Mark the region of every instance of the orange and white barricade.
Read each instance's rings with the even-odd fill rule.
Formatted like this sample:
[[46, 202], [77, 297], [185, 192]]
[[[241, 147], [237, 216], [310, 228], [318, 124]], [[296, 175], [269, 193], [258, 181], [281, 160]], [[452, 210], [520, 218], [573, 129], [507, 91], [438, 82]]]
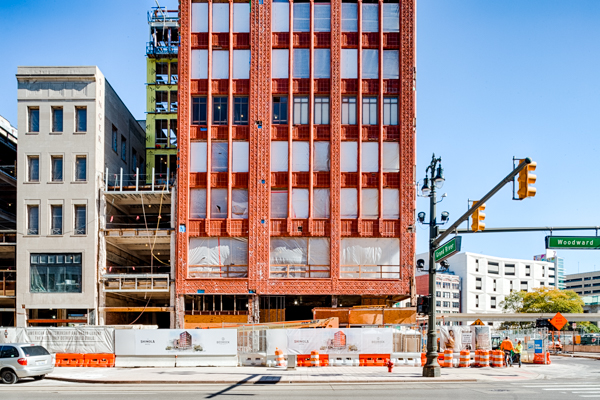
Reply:
[[493, 367], [503, 367], [503, 355], [504, 355], [503, 351], [499, 350], [493, 350], [492, 353], [491, 358], [492, 356], [491, 365]]
[[444, 366], [449, 368], [453, 367], [453, 350], [451, 349], [445, 349], [444, 352]]
[[475, 367], [479, 367], [480, 365], [480, 350], [475, 350], [474, 361], [473, 366]]
[[276, 363], [276, 367], [285, 367], [285, 359], [284, 361], [283, 351], [277, 348], [276, 347], [275, 353]]
[[319, 359], [319, 355], [318, 351], [311, 351], [310, 362], [310, 366], [313, 367], [318, 367], [320, 366]]
[[461, 350], [460, 353], [460, 358], [459, 367], [463, 368], [471, 366], [470, 365], [470, 351], [468, 350]]
[[480, 367], [490, 367], [490, 351], [486, 350], [481, 350], [480, 353]]

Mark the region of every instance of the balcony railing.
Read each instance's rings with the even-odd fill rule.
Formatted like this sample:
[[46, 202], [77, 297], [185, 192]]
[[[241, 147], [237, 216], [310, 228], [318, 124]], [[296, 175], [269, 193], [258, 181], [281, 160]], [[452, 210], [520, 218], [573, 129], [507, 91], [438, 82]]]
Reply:
[[152, 42], [147, 42], [146, 49], [146, 55], [163, 56], [161, 55], [170, 56], [174, 56], [178, 55], [179, 42], [172, 42], [169, 44], [161, 42], [155, 44]]
[[188, 274], [189, 278], [248, 278], [248, 266], [236, 265], [190, 265], [188, 268]]
[[169, 292], [170, 288], [170, 279], [168, 274], [107, 274], [102, 277], [104, 292]]
[[401, 271], [399, 265], [347, 265], [345, 266], [341, 266], [340, 278], [345, 279], [401, 279]]
[[270, 278], [276, 279], [303, 278], [330, 278], [330, 265], [270, 265]]
[[116, 172], [110, 172], [107, 167], [104, 178], [106, 192], [145, 192], [150, 191], [169, 192], [169, 188], [175, 183], [175, 171], [170, 171], [168, 167], [165, 172], [157, 172], [152, 168], [150, 179], [150, 183], [147, 183], [147, 175], [139, 173], [138, 167], [135, 173], [131, 174], [123, 173], [122, 167]]
[[13, 268], [13, 270], [0, 270], [0, 297], [6, 297], [4, 296], [12, 297], [16, 296], [16, 272]]

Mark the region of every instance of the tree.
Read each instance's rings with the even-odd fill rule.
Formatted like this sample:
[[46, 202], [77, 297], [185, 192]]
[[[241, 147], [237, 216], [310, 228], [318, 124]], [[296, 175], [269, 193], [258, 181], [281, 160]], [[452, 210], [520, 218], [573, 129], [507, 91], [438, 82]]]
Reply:
[[500, 304], [504, 312], [513, 313], [575, 313], [583, 313], [583, 308], [584, 302], [576, 292], [569, 290], [560, 290], [555, 288], [545, 287], [535, 289], [531, 292], [518, 291], [513, 293], [505, 298]]

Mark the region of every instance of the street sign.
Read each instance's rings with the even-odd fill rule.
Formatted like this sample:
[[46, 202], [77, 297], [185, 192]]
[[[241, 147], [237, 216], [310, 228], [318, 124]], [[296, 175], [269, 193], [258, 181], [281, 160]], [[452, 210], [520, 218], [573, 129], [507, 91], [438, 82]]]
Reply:
[[459, 252], [461, 248], [461, 236], [457, 236], [443, 244], [434, 251], [434, 262], [438, 263], [446, 259]]
[[550, 322], [556, 329], [560, 331], [568, 321], [567, 320], [566, 318], [559, 313], [557, 313], [550, 321]]
[[470, 325], [475, 326], [482, 326], [486, 325], [480, 320], [482, 319], [478, 319]]
[[545, 240], [547, 249], [600, 249], [600, 237], [594, 236], [580, 236], [576, 237], [562, 236], [546, 236]]

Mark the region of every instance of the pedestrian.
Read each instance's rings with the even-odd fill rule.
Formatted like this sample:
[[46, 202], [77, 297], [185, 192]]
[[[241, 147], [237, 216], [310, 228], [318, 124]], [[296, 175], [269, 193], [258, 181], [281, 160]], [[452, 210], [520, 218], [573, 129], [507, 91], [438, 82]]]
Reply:
[[513, 345], [508, 336], [507, 336], [503, 342], [501, 343], [500, 350], [504, 351], [505, 357], [506, 366], [510, 365], [512, 368], [512, 353], [514, 349]]
[[519, 368], [521, 368], [522, 364], [521, 357], [523, 347], [521, 342], [520, 339], [514, 349], [515, 356], [517, 356], [517, 359], [519, 364]]

